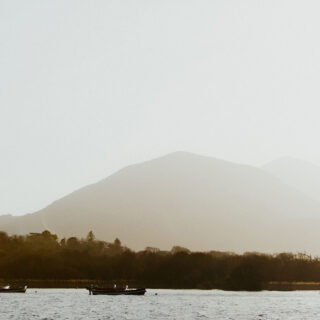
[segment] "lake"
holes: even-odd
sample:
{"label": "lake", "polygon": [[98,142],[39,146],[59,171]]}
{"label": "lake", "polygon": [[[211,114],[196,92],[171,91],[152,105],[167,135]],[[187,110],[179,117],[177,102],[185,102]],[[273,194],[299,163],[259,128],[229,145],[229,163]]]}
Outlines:
{"label": "lake", "polygon": [[82,289],[28,289],[26,294],[16,294],[0,293],[0,319],[28,319],[42,319],[51,320],[65,319],[91,319],[95,320],[110,319],[216,319],[258,320],[263,319],[315,319],[320,317],[320,295],[318,291],[302,291],[280,292],[273,291],[253,292],[228,292],[217,290],[147,290],[146,296],[89,296],[87,291]]}

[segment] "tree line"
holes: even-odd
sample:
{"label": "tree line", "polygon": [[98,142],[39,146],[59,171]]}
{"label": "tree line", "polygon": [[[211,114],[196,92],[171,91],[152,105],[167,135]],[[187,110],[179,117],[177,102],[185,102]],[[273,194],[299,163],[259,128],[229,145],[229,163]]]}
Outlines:
{"label": "tree line", "polygon": [[156,248],[148,247],[141,251],[136,252],[122,245],[118,238],[113,242],[108,242],[97,240],[91,231],[84,240],[74,237],[59,240],[57,236],[47,231],[40,233],[33,233],[23,236],[14,235],[10,236],[4,232],[0,232],[0,277],[3,281],[18,280],[60,280],[81,279],[90,281],[99,280],[112,283],[117,282],[128,283],[151,288],[185,288],[239,290],[258,290],[263,289],[265,284],[271,281],[286,281],[293,282],[304,281],[309,282],[320,281],[320,259],[301,253],[297,254],[289,253],[274,254],[252,253],[237,254],[228,252],[213,251],[205,252],[192,252],[182,247],[174,246],[171,251],[162,251]]}

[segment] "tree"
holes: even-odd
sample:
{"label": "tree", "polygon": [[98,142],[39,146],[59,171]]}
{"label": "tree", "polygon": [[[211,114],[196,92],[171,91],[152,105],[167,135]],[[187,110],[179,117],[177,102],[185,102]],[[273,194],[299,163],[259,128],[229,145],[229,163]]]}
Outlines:
{"label": "tree", "polygon": [[159,248],[147,246],[145,249],[146,252],[155,253],[161,252],[160,251],[160,249]]}
{"label": "tree", "polygon": [[92,230],[90,231],[89,232],[87,236],[86,239],[88,242],[91,242],[95,240],[95,236]]}
{"label": "tree", "polygon": [[115,248],[121,248],[121,242],[117,237],[114,241],[114,244],[113,244]]}
{"label": "tree", "polygon": [[171,250],[172,255],[173,254],[180,253],[188,253],[189,255],[190,251],[190,250],[184,247],[178,246],[173,246]]}

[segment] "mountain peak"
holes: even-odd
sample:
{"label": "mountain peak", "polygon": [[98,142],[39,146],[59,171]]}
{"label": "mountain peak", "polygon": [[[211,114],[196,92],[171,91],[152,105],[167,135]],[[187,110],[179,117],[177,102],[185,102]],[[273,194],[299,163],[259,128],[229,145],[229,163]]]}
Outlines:
{"label": "mountain peak", "polygon": [[205,156],[199,155],[195,153],[184,151],[176,151],[167,154],[159,158],[178,158],[195,157],[203,157]]}
{"label": "mountain peak", "polygon": [[[164,248],[169,248],[178,243],[193,250],[265,251],[302,250],[313,250],[312,243],[297,243],[295,226],[299,224],[293,219],[313,217],[318,213],[317,203],[263,170],[255,167],[242,165],[214,158],[183,151],[177,151],[155,159],[127,167],[97,183],[80,189],[57,201],[36,213],[9,219],[0,219],[0,229],[11,233],[24,234],[31,232],[40,232],[47,229],[62,237],[77,236],[85,236],[91,229],[100,239],[108,241],[118,237],[127,245],[135,249],[141,249],[148,245]],[[284,239],[283,230],[288,230]],[[266,226],[273,232],[266,232]]]}

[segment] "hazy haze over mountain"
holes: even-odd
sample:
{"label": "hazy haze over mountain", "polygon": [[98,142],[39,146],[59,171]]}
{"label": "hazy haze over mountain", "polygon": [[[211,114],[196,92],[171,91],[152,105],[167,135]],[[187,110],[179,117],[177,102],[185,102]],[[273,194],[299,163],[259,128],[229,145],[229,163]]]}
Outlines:
{"label": "hazy haze over mountain", "polygon": [[311,163],[303,160],[291,157],[283,157],[267,163],[263,167],[263,169],[266,170],[279,178],[283,181],[301,191],[312,198],[320,202],[320,166]]}
{"label": "hazy haze over mountain", "polygon": [[[132,248],[142,248],[147,245],[168,248],[175,244],[197,249],[246,250],[278,251],[285,250],[304,250],[319,253],[320,172],[318,167],[295,159],[281,158],[261,167],[267,161],[288,155],[320,164],[320,151],[318,147],[320,108],[319,82],[320,68],[320,42],[316,40],[320,29],[320,2],[313,0],[227,0],[172,0],[151,1],[81,0],[1,0],[0,5],[0,212],[0,229],[22,234],[47,228],[61,236],[84,235],[91,229],[102,239],[111,240],[117,237]],[[187,150],[204,156],[172,151]]]}
{"label": "hazy haze over mountain", "polygon": [[313,0],[214,0],[163,0],[159,1],[141,0],[97,0],[93,2],[89,0],[0,0],[0,147],[0,213],[22,214],[35,211],[78,188],[108,176],[127,165],[151,159],[178,150],[184,150],[241,163],[259,166],[268,161],[287,154],[320,164],[320,152],[318,147],[320,108],[319,82],[320,66],[319,18],[320,2]]}
{"label": "hazy haze over mountain", "polygon": [[117,236],[128,246],[137,249],[141,249],[148,245],[167,249],[174,245],[181,245],[197,250],[205,250],[214,249],[240,251],[256,250],[272,252],[287,250],[304,250],[319,254],[318,244],[320,239],[317,230],[320,225],[319,204],[295,188],[290,186],[264,170],[257,168],[184,152],[177,152],[149,161],[127,167],[97,183],[78,190],[35,213],[20,217],[0,216],[0,229],[4,229],[12,233],[26,233],[47,229],[62,236],[85,236],[89,230],[93,230],[97,237],[111,241]]}

